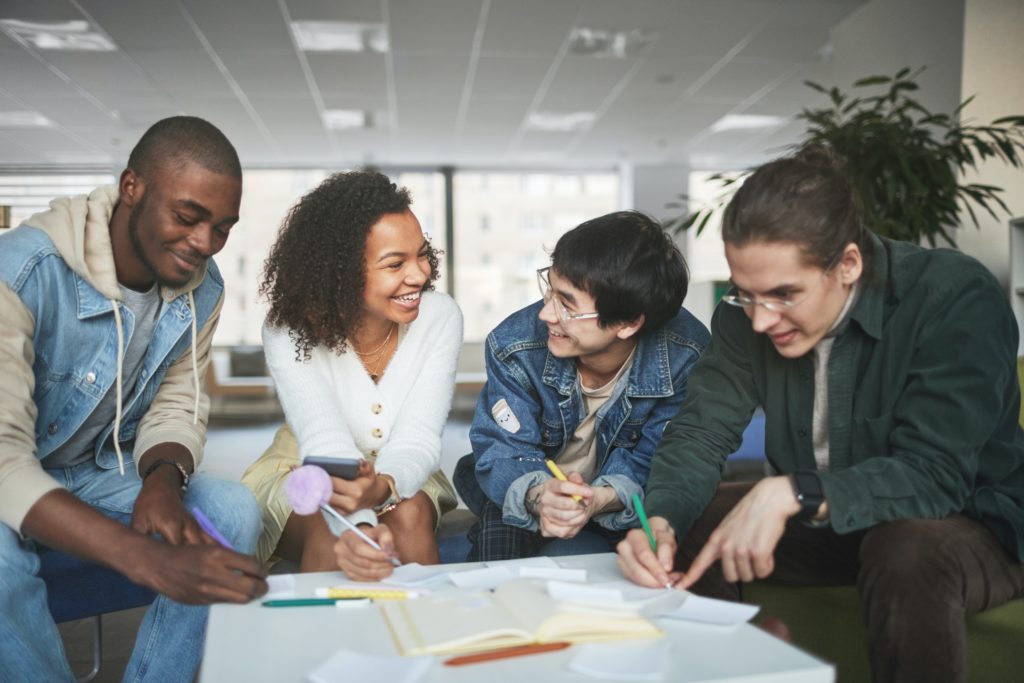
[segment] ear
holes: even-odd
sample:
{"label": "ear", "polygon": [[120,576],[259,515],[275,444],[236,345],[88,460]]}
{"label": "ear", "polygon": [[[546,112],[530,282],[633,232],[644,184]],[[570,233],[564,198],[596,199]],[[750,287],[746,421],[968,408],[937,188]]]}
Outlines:
{"label": "ear", "polygon": [[141,200],[145,190],[145,181],[130,168],[126,168],[120,175],[118,188],[121,202],[129,207],[133,207]]}
{"label": "ear", "polygon": [[621,324],[616,333],[617,338],[625,340],[637,334],[644,324],[646,318],[642,313],[638,318],[630,322]]}
{"label": "ear", "polygon": [[847,244],[839,261],[836,267],[840,278],[840,282],[844,285],[851,285],[859,279],[863,272],[863,261],[862,254],[857,244],[852,242]]}

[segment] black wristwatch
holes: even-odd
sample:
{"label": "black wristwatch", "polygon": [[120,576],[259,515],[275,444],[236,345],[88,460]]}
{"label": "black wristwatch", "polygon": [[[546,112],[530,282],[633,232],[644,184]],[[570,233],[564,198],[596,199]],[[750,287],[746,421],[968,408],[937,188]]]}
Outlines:
{"label": "black wristwatch", "polygon": [[811,521],[818,513],[820,507],[825,501],[823,489],[819,476],[815,471],[807,470],[798,470],[789,475],[794,494],[801,507],[796,516],[803,521]]}

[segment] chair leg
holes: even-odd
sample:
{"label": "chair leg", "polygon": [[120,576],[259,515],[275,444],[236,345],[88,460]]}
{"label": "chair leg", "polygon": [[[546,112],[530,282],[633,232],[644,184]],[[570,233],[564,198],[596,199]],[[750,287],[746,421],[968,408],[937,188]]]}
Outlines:
{"label": "chair leg", "polygon": [[98,674],[101,668],[102,662],[102,615],[96,615],[93,619],[94,628],[93,649],[93,665],[90,671],[83,676],[75,677],[79,683],[88,683],[94,679]]}

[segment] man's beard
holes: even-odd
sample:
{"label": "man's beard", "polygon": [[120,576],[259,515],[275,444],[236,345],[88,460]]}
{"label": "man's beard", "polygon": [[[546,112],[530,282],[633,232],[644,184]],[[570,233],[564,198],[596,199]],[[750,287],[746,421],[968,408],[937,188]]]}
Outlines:
{"label": "man's beard", "polygon": [[161,276],[155,265],[146,253],[140,235],[140,217],[149,197],[144,194],[141,200],[132,208],[128,218],[128,235],[135,254],[159,286],[171,288],[180,288],[191,280],[192,275],[187,275],[180,279],[170,279]]}

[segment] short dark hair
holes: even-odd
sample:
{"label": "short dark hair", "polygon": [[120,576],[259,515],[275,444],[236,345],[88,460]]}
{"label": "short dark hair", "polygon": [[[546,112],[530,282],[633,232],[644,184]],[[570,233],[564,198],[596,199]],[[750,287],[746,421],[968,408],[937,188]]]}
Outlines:
{"label": "short dark hair", "polygon": [[618,211],[586,221],[563,235],[558,241],[552,254],[552,266],[557,273],[594,297],[601,326],[632,321],[643,315],[646,320],[638,333],[643,334],[656,330],[677,315],[687,292],[689,275],[684,258],[670,237],[658,222],[638,211]]}
{"label": "short dark hair", "polygon": [[189,162],[194,163],[211,172],[240,179],[242,175],[241,167],[237,153],[233,145],[217,127],[205,120],[194,116],[176,116],[163,119],[152,125],[143,135],[133,149],[128,160],[128,167],[139,176],[146,178],[158,167],[181,166]]}
{"label": "short dark hair", "polygon": [[832,148],[821,144],[813,144],[802,148],[792,155],[768,163],[757,168],[736,193],[725,210],[722,223],[722,237],[725,242],[740,246],[753,242],[778,242],[795,244],[801,249],[807,263],[826,269],[834,266],[848,243],[856,243],[862,254],[865,275],[869,273],[873,254],[873,244],[870,231],[864,226],[859,198],[844,170],[844,162]]}
{"label": "short dark hair", "polygon": [[[399,187],[386,176],[376,171],[364,170],[334,174],[300,199],[289,212],[264,264],[260,293],[270,303],[266,321],[272,326],[286,328],[296,345],[297,357],[308,359],[311,349],[322,346],[337,353],[344,353],[346,341],[361,321],[365,283],[365,245],[371,228],[386,214],[406,212],[410,208],[411,199],[407,189]],[[432,271],[424,288],[429,291],[439,274],[439,254],[428,244],[428,261]]]}

